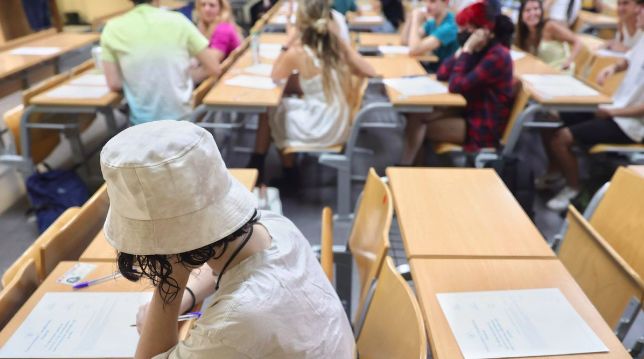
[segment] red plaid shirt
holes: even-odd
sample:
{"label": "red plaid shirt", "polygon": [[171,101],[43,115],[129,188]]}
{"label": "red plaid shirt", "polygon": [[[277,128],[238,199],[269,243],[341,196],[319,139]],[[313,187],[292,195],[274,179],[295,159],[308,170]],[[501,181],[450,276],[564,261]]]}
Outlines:
{"label": "red plaid shirt", "polygon": [[508,49],[501,44],[497,43],[492,45],[483,53],[470,54],[462,53],[457,59],[453,56],[444,61],[437,72],[437,79],[441,81],[449,81],[449,92],[462,94],[467,101],[464,113],[467,129],[464,149],[471,152],[486,147],[497,148],[511,110],[512,99],[513,63]]}

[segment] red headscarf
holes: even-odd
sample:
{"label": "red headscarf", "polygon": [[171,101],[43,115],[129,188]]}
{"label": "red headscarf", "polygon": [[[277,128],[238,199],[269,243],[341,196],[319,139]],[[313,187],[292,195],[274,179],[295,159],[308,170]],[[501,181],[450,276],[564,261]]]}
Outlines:
{"label": "red headscarf", "polygon": [[461,10],[457,15],[455,20],[459,26],[465,26],[469,24],[473,25],[480,28],[486,28],[493,31],[495,24],[493,16],[490,16],[490,12],[488,8],[487,3],[483,1],[478,1]]}

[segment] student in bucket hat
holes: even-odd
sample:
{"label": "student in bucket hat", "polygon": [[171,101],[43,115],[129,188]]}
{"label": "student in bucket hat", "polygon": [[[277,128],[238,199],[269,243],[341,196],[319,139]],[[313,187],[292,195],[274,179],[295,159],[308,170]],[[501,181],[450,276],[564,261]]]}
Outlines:
{"label": "student in bucket hat", "polygon": [[[137,322],[141,335],[135,358],[353,358],[354,344],[348,320],[333,288],[324,275],[306,239],[290,221],[274,213],[257,211],[255,198],[227,170],[212,136],[204,129],[186,121],[156,121],[128,128],[107,143],[101,153],[101,166],[110,200],[110,208],[104,229],[106,239],[118,252],[118,269],[129,280],[150,279],[155,288],[151,302],[140,310]],[[177,317],[212,293],[214,305],[206,307],[185,341],[178,342]]]}

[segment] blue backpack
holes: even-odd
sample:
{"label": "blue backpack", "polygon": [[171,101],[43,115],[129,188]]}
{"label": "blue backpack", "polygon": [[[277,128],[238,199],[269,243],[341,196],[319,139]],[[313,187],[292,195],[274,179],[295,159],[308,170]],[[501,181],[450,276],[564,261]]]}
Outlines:
{"label": "blue backpack", "polygon": [[28,177],[26,182],[27,192],[32,206],[31,210],[35,211],[37,219],[38,226],[40,233],[44,232],[67,208],[83,205],[89,197],[88,189],[82,180],[74,171],[60,170],[53,170],[43,173],[35,173]]}

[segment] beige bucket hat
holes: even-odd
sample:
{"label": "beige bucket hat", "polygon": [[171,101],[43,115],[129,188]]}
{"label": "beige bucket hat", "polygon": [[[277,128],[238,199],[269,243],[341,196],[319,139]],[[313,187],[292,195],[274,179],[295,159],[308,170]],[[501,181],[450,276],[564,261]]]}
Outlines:
{"label": "beige bucket hat", "polygon": [[176,254],[196,249],[213,243],[234,232],[251,219],[257,206],[255,197],[229,173],[211,134],[202,128],[187,121],[156,121],[128,128],[110,140],[101,151],[100,159],[102,172],[107,184],[110,206],[104,228],[105,237],[110,244],[120,252],[137,255]]}

